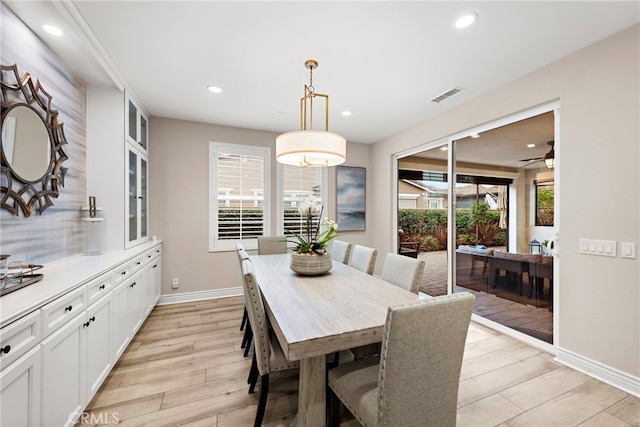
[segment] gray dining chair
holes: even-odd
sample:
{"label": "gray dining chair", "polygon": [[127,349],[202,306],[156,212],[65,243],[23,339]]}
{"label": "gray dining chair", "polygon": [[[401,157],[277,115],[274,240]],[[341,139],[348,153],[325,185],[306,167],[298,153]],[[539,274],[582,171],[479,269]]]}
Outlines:
{"label": "gray dining chair", "polygon": [[395,285],[408,290],[413,293],[418,294],[424,271],[425,265],[424,261],[392,253],[388,253],[385,258],[381,277],[382,279]]}
{"label": "gray dining chair", "polygon": [[330,425],[338,426],[340,401],[364,427],[386,426],[421,427],[427,425],[456,426],[458,387],[466,337],[475,299],[471,293],[463,292],[455,294],[407,303],[389,307],[382,337],[382,349],[380,357],[356,361],[336,367],[328,372]]}
{"label": "gray dining chair", "polygon": [[282,254],[287,252],[287,241],[285,236],[261,236],[257,238],[258,250],[258,255],[277,254]]}
{"label": "gray dining chair", "polygon": [[348,262],[348,265],[353,267],[366,273],[372,275],[375,267],[375,263],[377,255],[377,249],[372,248],[356,244],[353,248]]}
{"label": "gray dining chair", "polygon": [[300,364],[296,361],[291,362],[287,360],[282,349],[279,344],[277,339],[270,329],[264,306],[260,289],[250,260],[243,260],[242,265],[242,271],[244,279],[245,303],[248,309],[250,326],[254,332],[254,351],[251,369],[249,377],[249,394],[253,393],[259,376],[260,380],[260,393],[258,406],[254,423],[254,427],[261,426],[266,407],[269,382],[269,373],[297,368]]}
{"label": "gray dining chair", "polygon": [[341,240],[334,239],[332,243],[330,251],[332,259],[340,262],[347,265],[352,247],[351,243],[346,242]]}
{"label": "gray dining chair", "polygon": [[[241,322],[240,331],[244,330],[243,339],[241,343],[241,348],[245,349],[244,352],[244,357],[248,356],[252,342],[253,334],[248,318],[247,306],[245,305],[243,313],[243,318]],[[242,263],[245,260],[250,260],[248,253],[245,250],[243,245],[237,242],[236,246],[237,254],[239,262],[239,268],[242,274]],[[240,277],[241,283],[245,280],[244,279],[241,273]]]}

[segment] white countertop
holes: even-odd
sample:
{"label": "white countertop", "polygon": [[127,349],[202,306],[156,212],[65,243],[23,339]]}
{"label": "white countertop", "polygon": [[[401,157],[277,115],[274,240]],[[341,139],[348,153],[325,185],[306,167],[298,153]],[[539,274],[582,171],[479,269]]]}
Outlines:
{"label": "white countertop", "polygon": [[130,249],[107,251],[98,255],[78,255],[46,263],[43,268],[36,272],[45,275],[41,281],[4,295],[0,299],[0,328],[39,308],[47,303],[105,273],[110,272],[118,266],[154,247],[160,245],[162,241],[149,241]]}

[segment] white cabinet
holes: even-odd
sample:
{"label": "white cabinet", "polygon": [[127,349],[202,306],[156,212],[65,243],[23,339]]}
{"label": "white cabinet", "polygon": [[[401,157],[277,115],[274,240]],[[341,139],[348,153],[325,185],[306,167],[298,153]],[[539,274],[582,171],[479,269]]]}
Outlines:
{"label": "white cabinet", "polygon": [[41,340],[40,325],[40,310],[36,310],[30,314],[0,329],[0,367],[2,370],[24,354]]}
{"label": "white cabinet", "polygon": [[129,248],[148,240],[148,147],[148,118],[135,101],[125,94],[125,168],[126,174],[125,181],[125,248]]}
{"label": "white cabinet", "polygon": [[145,292],[145,277],[142,272],[140,272],[133,275],[129,281],[129,294],[128,298],[129,310],[129,324],[131,332],[131,336],[135,335],[135,334],[142,324],[144,320],[145,302],[144,298]]}
{"label": "white cabinet", "polygon": [[41,426],[62,426],[73,425],[74,415],[80,413],[85,404],[83,385],[84,378],[82,374],[86,368],[86,358],[84,352],[82,328],[85,321],[85,312],[74,318],[49,336],[41,343],[42,357],[42,413]]}
{"label": "white cabinet", "polygon": [[127,94],[125,97],[125,138],[128,143],[140,147],[141,150],[146,153],[148,149],[148,118],[139,106]]}
{"label": "white cabinet", "polygon": [[126,200],[125,243],[125,247],[129,248],[148,240],[148,161],[146,155],[136,148],[125,143],[126,183]]}
{"label": "white cabinet", "polygon": [[84,389],[86,393],[84,400],[87,404],[97,391],[111,369],[115,360],[115,351],[111,345],[112,315],[113,295],[110,293],[95,303],[91,305],[87,311],[82,331],[85,335],[84,344],[86,347],[86,375]]}
{"label": "white cabinet", "polygon": [[125,281],[116,287],[113,292],[112,317],[112,340],[111,344],[114,355],[114,360],[116,360],[122,355],[132,336],[131,331],[128,311],[129,291],[129,282]]}
{"label": "white cabinet", "polygon": [[40,346],[36,346],[22,357],[2,371],[0,375],[0,425],[5,426],[35,427],[41,425],[40,412],[41,384],[41,359]]}
{"label": "white cabinet", "polygon": [[72,426],[101,385],[158,300],[160,291],[161,245],[149,245],[148,249],[131,252],[118,263],[102,269],[96,274],[90,273],[91,281],[84,280],[69,288],[61,295],[34,305],[0,330],[0,426]]}

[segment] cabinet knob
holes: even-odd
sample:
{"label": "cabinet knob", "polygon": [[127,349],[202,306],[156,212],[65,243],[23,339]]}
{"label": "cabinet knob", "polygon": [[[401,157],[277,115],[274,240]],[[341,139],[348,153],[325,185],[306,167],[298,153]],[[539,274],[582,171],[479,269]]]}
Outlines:
{"label": "cabinet knob", "polygon": [[92,316],[89,320],[92,322],[96,321],[95,320],[95,316]]}
{"label": "cabinet knob", "polygon": [[72,305],[70,305],[66,307],[65,308],[64,310],[66,311],[70,311],[68,312],[72,311],[73,308]]}
{"label": "cabinet knob", "polygon": [[10,345],[6,345],[0,349],[0,353],[8,354],[10,352],[11,348],[11,346]]}
{"label": "cabinet knob", "polygon": [[104,290],[105,289],[105,285],[103,285],[105,284],[101,285],[100,284],[99,289]]}
{"label": "cabinet knob", "polygon": [[123,275],[126,275],[126,271],[122,271],[121,274],[121,275],[125,276]]}
{"label": "cabinet knob", "polygon": [[144,199],[144,197],[142,196],[138,196],[138,199]]}
{"label": "cabinet knob", "polygon": [[134,287],[136,284],[136,282],[133,282],[130,286],[130,287]]}
{"label": "cabinet knob", "polygon": [[157,264],[156,263],[153,267],[153,268],[157,268]]}
{"label": "cabinet knob", "polygon": [[86,327],[90,326],[90,321],[88,321],[84,323],[83,326]]}
{"label": "cabinet knob", "polygon": [[141,263],[139,260],[136,264],[136,265],[140,265]]}

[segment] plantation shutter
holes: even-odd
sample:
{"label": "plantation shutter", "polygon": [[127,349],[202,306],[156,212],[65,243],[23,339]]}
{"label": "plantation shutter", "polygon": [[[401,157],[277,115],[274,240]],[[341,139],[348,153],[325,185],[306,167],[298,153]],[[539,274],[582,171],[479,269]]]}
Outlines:
{"label": "plantation shutter", "polygon": [[[306,233],[306,223],[303,217],[297,209],[300,201],[304,198],[310,196],[314,196],[321,204],[323,199],[323,189],[322,185],[323,177],[323,168],[309,167],[303,168],[287,165],[283,165],[283,200],[281,200],[283,216],[283,226],[286,235],[290,232],[300,234]],[[315,216],[317,222],[318,212]],[[323,216],[328,215],[323,212]]]}
{"label": "plantation shutter", "polygon": [[212,148],[212,160],[214,164],[211,170],[211,184],[216,194],[211,194],[212,209],[213,213],[210,232],[212,239],[211,249],[235,248],[235,243],[253,239],[247,248],[255,246],[256,238],[268,232],[269,215],[268,208],[268,193],[265,195],[265,189],[270,187],[268,180],[269,174],[265,167],[270,164],[267,153],[260,149],[243,146],[237,146],[226,144],[214,144]]}

